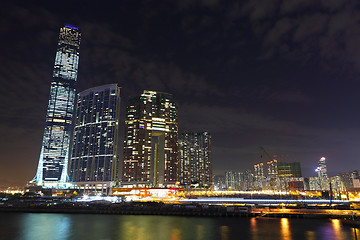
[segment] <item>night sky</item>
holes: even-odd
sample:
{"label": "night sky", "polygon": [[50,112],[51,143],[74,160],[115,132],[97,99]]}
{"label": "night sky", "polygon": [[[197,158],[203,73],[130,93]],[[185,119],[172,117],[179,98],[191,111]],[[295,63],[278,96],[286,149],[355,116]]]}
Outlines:
{"label": "night sky", "polygon": [[209,130],[212,136],[214,174],[220,175],[229,170],[239,171],[252,168],[253,164],[263,160],[259,147],[263,146],[271,155],[281,155],[284,162],[301,161],[303,176],[315,176],[314,170],[321,156],[326,156],[329,175],[360,168],[359,154],[360,146],[359,76],[360,70],[360,5],[358,0],[225,0],[135,0],[107,2],[100,1],[14,1],[1,1],[0,18],[0,40],[1,44],[0,63],[0,186],[20,185],[33,178],[36,172],[41,146],[53,66],[60,27],[67,23],[79,26],[82,33],[77,92],[102,84],[118,83],[122,88],[122,114],[128,97],[141,94],[144,89],[172,93],[179,106],[179,132]]}

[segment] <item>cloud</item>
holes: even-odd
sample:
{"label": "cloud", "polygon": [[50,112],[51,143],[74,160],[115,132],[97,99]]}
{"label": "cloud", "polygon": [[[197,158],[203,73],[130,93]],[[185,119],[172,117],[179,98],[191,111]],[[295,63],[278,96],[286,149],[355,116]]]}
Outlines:
{"label": "cloud", "polygon": [[257,37],[263,38],[263,53],[258,59],[270,59],[276,56],[281,56],[288,59],[299,60],[306,64],[315,61],[327,71],[335,71],[340,70],[360,72],[360,64],[357,60],[360,56],[360,48],[357,43],[360,39],[360,10],[356,1],[327,1],[295,0],[270,1],[256,0],[249,0],[242,5],[242,12],[249,20]]}
{"label": "cloud", "polygon": [[243,15],[249,16],[250,20],[253,21],[259,21],[267,18],[271,18],[276,14],[278,5],[280,1],[280,0],[269,1],[265,0],[250,0],[246,2],[245,2],[243,6],[241,11]]}
{"label": "cloud", "polygon": [[317,34],[321,34],[325,33],[326,25],[328,21],[329,17],[327,14],[317,13],[312,15],[303,17],[303,19],[299,20],[299,22],[294,33],[293,38],[295,42],[301,42],[305,40],[307,38]]}
{"label": "cloud", "polygon": [[317,1],[309,0],[285,0],[280,4],[280,8],[279,13],[282,14],[292,14],[296,13],[300,11],[308,10],[313,8],[317,5]]}
{"label": "cloud", "polygon": [[[211,8],[213,8],[219,5],[220,1],[218,0],[177,0],[175,1],[180,10],[188,9],[195,6],[201,6]],[[173,2],[172,0],[171,2]]]}
{"label": "cloud", "polygon": [[273,93],[268,97],[269,99],[276,100],[282,102],[301,103],[308,103],[312,101],[313,100],[309,97],[299,92],[294,92],[286,91],[288,92],[283,92]]}
{"label": "cloud", "polygon": [[265,46],[269,46],[274,44],[276,45],[280,45],[288,40],[289,34],[289,33],[294,27],[294,22],[292,19],[288,18],[283,18],[276,22],[276,23],[273,28],[272,28],[268,31],[267,35],[264,40],[264,42]]}
{"label": "cloud", "polygon": [[80,59],[79,80],[81,89],[92,87],[105,82],[109,83],[118,82],[122,87],[126,87],[132,94],[138,94],[138,89],[144,89],[164,91],[180,95],[189,95],[218,94],[215,87],[206,81],[203,76],[184,70],[178,65],[173,62],[165,62],[159,59],[155,56],[150,60],[144,57],[143,53],[138,53],[134,49],[138,48],[135,42],[110,29],[109,26],[105,26],[93,24],[84,26],[83,34],[88,38],[81,49]]}

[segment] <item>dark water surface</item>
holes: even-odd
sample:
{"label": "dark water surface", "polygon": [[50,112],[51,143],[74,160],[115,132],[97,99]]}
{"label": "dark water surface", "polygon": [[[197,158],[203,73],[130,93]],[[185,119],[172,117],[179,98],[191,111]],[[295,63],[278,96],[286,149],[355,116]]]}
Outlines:
{"label": "dark water surface", "polygon": [[[342,225],[340,220],[314,219],[259,218],[221,218],[164,216],[118,215],[72,214],[19,213],[0,213],[0,239],[19,239],[24,240],[53,239],[59,240],[78,239],[145,240],[209,240],[213,239],[230,240],[238,239],[261,240],[271,239],[292,240],[313,240],[317,239],[332,240],[339,240],[356,239],[354,229],[347,226]],[[359,239],[360,231],[356,229],[357,240]]]}

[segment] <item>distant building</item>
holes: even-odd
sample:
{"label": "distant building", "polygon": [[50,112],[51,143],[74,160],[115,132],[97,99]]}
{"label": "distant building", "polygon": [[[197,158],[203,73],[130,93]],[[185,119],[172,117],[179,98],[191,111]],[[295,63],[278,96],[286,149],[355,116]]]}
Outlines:
{"label": "distant building", "polygon": [[321,157],[318,163],[318,168],[316,170],[318,173],[318,177],[320,177],[327,178],[327,174],[326,159],[325,157]]}
{"label": "distant building", "polygon": [[318,191],[321,190],[321,186],[320,182],[319,177],[310,177],[309,180],[309,188],[311,189],[308,189],[313,191],[316,190]]}
{"label": "distant building", "polygon": [[215,179],[215,183],[214,183],[216,191],[217,190],[225,190],[227,189],[226,185],[225,178],[224,176],[216,176]]}
{"label": "distant building", "polygon": [[118,179],[118,166],[121,148],[119,150],[119,131],[120,109],[120,88],[115,84],[110,84],[88,89],[78,94],[76,112],[74,135],[71,160],[69,171],[69,175],[70,181],[79,186],[91,188],[100,185],[102,191],[110,187],[110,182],[116,182]]}
{"label": "distant building", "polygon": [[330,179],[326,177],[310,177],[309,180],[309,184],[310,190],[323,191],[329,191],[330,189]]}
{"label": "distant building", "polygon": [[159,187],[172,185],[178,182],[178,117],[177,106],[171,94],[145,90],[139,97],[130,98],[126,113],[123,162],[122,175],[122,184],[130,184],[140,186],[155,186]]}
{"label": "distant building", "polygon": [[360,180],[359,173],[356,169],[355,171],[348,172],[346,173],[342,173],[338,174],[338,175],[343,183],[347,191],[349,191],[356,190],[360,188]]}
{"label": "distant building", "polygon": [[335,198],[340,198],[341,194],[341,192],[346,191],[346,188],[340,176],[334,176],[330,178],[331,185],[331,189],[333,194]]}
{"label": "distant building", "polygon": [[277,163],[278,177],[281,178],[298,177],[302,177],[301,171],[301,167],[299,162],[288,163],[284,162],[279,162]]}
{"label": "distant building", "polygon": [[305,190],[306,183],[303,177],[281,177],[283,178],[279,178],[279,183],[280,188],[279,191],[301,191]]}
{"label": "distant building", "polygon": [[[251,170],[247,170],[238,172],[233,171],[229,171],[225,172],[225,188],[229,190],[236,190],[245,191],[254,190],[255,188],[255,180],[254,175]],[[259,190],[258,187],[257,190]]]}
{"label": "distant building", "polygon": [[303,191],[305,190],[305,187],[304,180],[301,178],[297,180],[292,180],[288,181],[288,187],[290,192]]}
{"label": "distant building", "polygon": [[240,177],[239,190],[245,191],[254,190],[254,186],[255,180],[254,175],[251,170],[248,169],[243,172],[240,172]]}
{"label": "distant building", "polygon": [[268,176],[270,178],[277,178],[278,176],[278,161],[275,159],[272,160],[267,162]]}
{"label": "distant building", "polygon": [[264,170],[264,165],[263,163],[259,163],[254,165],[254,170],[255,184],[255,188],[258,190],[262,190],[263,186],[263,183],[265,179]]}
{"label": "distant building", "polygon": [[319,177],[311,177],[309,181],[310,189],[310,190],[314,190],[329,191],[330,189],[330,180],[327,175],[326,160],[326,158],[325,157],[321,157],[321,158],[318,162],[318,167],[314,170],[317,172],[318,176]]}
{"label": "distant building", "polygon": [[211,148],[211,135],[207,132],[203,132],[199,133],[183,133],[179,139],[180,158],[179,167],[180,168],[179,175],[180,184],[185,185],[198,184],[201,186],[208,186],[212,185],[212,171]]}
{"label": "distant building", "polygon": [[239,188],[239,183],[240,179],[239,178],[239,174],[238,172],[228,171],[226,172],[225,173],[225,179],[226,189],[231,190],[238,190]]}
{"label": "distant building", "polygon": [[73,109],[75,98],[75,88],[77,79],[81,33],[76,26],[66,25],[60,28],[60,32],[52,77],[49,100],[46,117],[46,121],[41,151],[36,175],[33,180],[36,184],[46,188],[61,187],[67,182],[68,172],[68,162],[70,139],[72,128]]}

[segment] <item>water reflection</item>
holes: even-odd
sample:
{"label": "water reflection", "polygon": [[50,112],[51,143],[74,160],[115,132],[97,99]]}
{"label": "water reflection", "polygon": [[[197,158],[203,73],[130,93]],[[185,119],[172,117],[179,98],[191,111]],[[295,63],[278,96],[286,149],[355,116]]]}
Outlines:
{"label": "water reflection", "polygon": [[198,225],[196,226],[197,232],[196,230],[197,236],[197,238],[195,239],[200,240],[204,239],[204,227],[202,225]]}
{"label": "water reflection", "polygon": [[250,229],[251,235],[253,240],[259,240],[258,234],[257,223],[256,218],[251,218],[250,221]]}
{"label": "water reflection", "polygon": [[359,232],[360,232],[359,229],[355,228],[352,228],[353,230],[352,234],[353,233],[352,235],[354,240],[359,240],[360,239]]}
{"label": "water reflection", "polygon": [[334,236],[336,240],[340,240],[344,239],[342,237],[343,233],[342,235],[341,223],[339,219],[333,219],[331,220],[334,233]]}
{"label": "water reflection", "polygon": [[220,226],[220,230],[221,240],[228,240],[229,234],[229,227],[227,226]]}
{"label": "water reflection", "polygon": [[282,240],[291,240],[291,234],[289,226],[289,219],[285,218],[281,218],[280,224],[281,226],[280,225],[281,230],[281,234]]}
{"label": "water reflection", "polygon": [[0,223],[0,238],[11,239],[32,240],[45,239],[68,240],[82,239],[141,240],[219,240],[251,239],[254,240],[284,240],[351,239],[355,239],[355,232],[358,240],[360,240],[360,235],[359,231],[341,224],[341,220],[311,219],[288,219],[284,218],[280,219],[270,218],[217,218],[185,217],[163,216],[128,216],[114,215],[50,214],[6,214],[0,213],[0,219],[6,219],[6,224]]}
{"label": "water reflection", "polygon": [[[150,216],[118,216],[121,221],[119,221],[119,226],[117,231],[118,235],[115,239],[129,239],[142,240],[146,239],[167,240],[186,240],[184,239],[200,240],[219,239],[219,233],[222,239],[227,240],[229,231],[228,226],[219,226],[219,228],[214,228],[213,226],[214,218],[190,218],[172,217]],[[218,234],[217,229],[220,229]]]}
{"label": "water reflection", "polygon": [[315,240],[316,238],[315,232],[313,231],[307,231],[305,232],[306,240]]}
{"label": "water reflection", "polygon": [[179,229],[173,229],[172,231],[171,240],[180,240],[181,238],[181,230]]}
{"label": "water reflection", "polygon": [[27,214],[23,216],[22,228],[22,232],[20,235],[20,239],[28,240],[37,239],[46,239],[65,240],[69,238],[70,229],[71,223],[71,218],[65,214],[60,216],[55,214]]}

